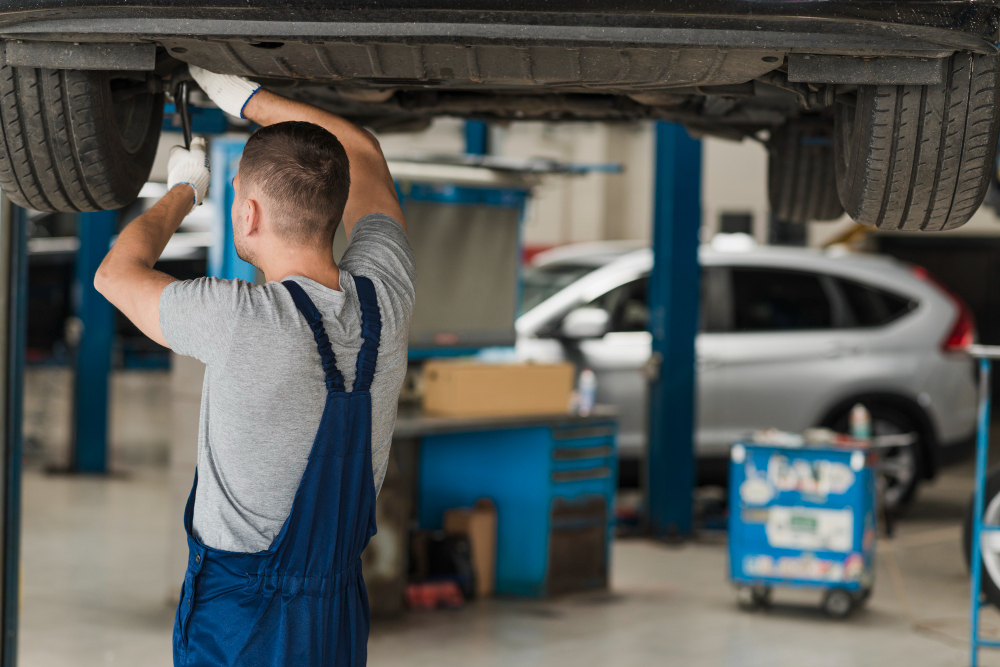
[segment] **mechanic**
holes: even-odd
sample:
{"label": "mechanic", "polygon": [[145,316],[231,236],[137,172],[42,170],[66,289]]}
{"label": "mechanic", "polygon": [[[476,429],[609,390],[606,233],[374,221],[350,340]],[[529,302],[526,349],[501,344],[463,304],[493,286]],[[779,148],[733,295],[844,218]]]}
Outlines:
{"label": "mechanic", "polygon": [[[123,230],[97,272],[95,286],[152,340],[206,363],[200,419],[197,474],[184,516],[189,546],[189,560],[174,628],[174,664],[262,666],[365,665],[370,617],[359,557],[375,530],[375,500],[385,474],[397,403],[406,368],[408,329],[414,302],[414,262],[394,184],[377,141],[365,130],[320,109],[275,95],[240,77],[216,74],[191,66],[192,77],[222,110],[262,125],[248,140],[233,184],[235,195],[231,213],[236,253],[263,273],[265,284],[207,278],[179,282],[153,266],[186,215],[206,197],[210,177],[204,138],[170,151],[167,195]],[[334,233],[341,220],[350,242],[338,267],[331,252]]]}

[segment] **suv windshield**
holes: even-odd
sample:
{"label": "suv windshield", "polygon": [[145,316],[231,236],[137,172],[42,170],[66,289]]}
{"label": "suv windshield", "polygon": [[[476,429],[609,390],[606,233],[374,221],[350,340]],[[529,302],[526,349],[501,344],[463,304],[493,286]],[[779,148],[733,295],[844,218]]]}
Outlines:
{"label": "suv windshield", "polygon": [[529,267],[524,270],[524,282],[520,313],[527,312],[556,293],[597,268],[593,266],[574,264],[554,264],[538,267]]}

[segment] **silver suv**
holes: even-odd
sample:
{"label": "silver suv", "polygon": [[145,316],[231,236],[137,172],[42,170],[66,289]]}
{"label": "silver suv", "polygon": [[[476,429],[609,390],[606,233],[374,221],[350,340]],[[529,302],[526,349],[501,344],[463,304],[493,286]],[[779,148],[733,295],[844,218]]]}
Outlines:
{"label": "silver suv", "polygon": [[[917,433],[916,445],[891,450],[886,457],[888,505],[903,505],[911,499],[921,479],[932,476],[939,461],[974,434],[976,409],[975,370],[964,350],[976,336],[969,308],[920,269],[885,257],[756,246],[748,237],[722,236],[701,250],[701,324],[697,342],[697,450],[702,481],[722,480],[729,444],[757,429],[772,427],[797,432],[819,424],[846,431],[849,408],[862,401],[872,413],[874,434]],[[597,373],[599,402],[615,405],[621,411],[620,446],[623,471],[637,471],[646,446],[647,383],[643,371],[652,351],[648,327],[647,282],[653,261],[649,248],[626,243],[597,243],[564,247],[538,255],[526,271],[523,310],[517,324],[519,358],[539,360],[570,360]]]}

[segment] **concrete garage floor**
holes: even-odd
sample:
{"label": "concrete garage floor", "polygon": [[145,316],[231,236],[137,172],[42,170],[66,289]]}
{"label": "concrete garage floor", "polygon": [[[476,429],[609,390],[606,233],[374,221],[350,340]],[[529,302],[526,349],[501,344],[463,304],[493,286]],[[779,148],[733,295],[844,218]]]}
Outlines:
{"label": "concrete garage floor", "polygon": [[[868,609],[843,622],[831,621],[819,613],[817,593],[778,590],[773,610],[748,614],[736,608],[734,591],[726,581],[725,535],[704,535],[679,547],[641,539],[618,540],[614,550],[612,591],[579,595],[548,602],[494,600],[473,604],[462,610],[412,613],[374,628],[370,644],[370,664],[382,667],[435,665],[664,665],[743,667],[761,665],[967,665],[967,580],[959,546],[959,523],[971,485],[970,463],[946,471],[922,493],[891,545],[902,584],[894,586],[889,555],[883,547],[874,594]],[[173,614],[165,553],[168,522],[181,520],[167,515],[168,477],[160,467],[138,467],[122,478],[90,479],[26,473],[24,483],[23,590],[20,654],[24,667],[170,666],[170,642]],[[1000,635],[1000,615],[989,609],[984,615],[985,629]],[[1000,653],[983,651],[983,665],[1000,665]]]}

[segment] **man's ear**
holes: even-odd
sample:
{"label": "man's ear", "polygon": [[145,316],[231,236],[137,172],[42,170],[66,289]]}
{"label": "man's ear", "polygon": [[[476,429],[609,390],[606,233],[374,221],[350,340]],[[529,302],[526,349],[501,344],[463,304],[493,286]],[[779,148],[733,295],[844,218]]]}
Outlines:
{"label": "man's ear", "polygon": [[262,209],[259,201],[252,198],[248,197],[246,201],[246,236],[258,235],[262,230],[263,220]]}

